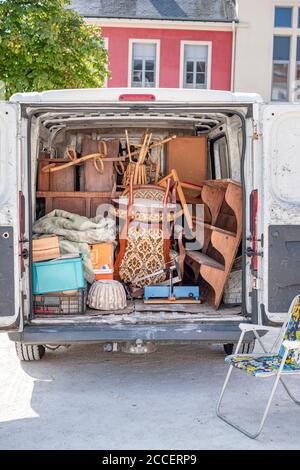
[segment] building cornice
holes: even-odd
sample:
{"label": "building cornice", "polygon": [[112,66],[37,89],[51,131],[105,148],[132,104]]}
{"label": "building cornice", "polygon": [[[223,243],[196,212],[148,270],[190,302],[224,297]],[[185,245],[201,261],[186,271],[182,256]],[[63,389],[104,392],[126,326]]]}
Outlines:
{"label": "building cornice", "polygon": [[203,30],[208,31],[233,31],[233,24],[237,27],[238,23],[234,22],[217,22],[195,21],[161,20],[135,19],[99,18],[86,17],[85,19],[87,23],[101,26],[102,27],[131,28],[154,29],[168,29],[195,30],[199,31]]}

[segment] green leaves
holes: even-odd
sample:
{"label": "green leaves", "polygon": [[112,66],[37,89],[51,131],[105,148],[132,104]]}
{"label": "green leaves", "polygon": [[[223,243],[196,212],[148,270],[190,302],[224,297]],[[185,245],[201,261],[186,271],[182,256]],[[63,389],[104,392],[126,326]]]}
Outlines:
{"label": "green leaves", "polygon": [[90,88],[102,86],[108,73],[107,69],[108,59],[100,29],[87,24],[78,14],[69,8],[70,0],[0,0],[0,82],[5,83],[5,96],[7,100],[14,92],[42,91],[48,89],[75,88]]}

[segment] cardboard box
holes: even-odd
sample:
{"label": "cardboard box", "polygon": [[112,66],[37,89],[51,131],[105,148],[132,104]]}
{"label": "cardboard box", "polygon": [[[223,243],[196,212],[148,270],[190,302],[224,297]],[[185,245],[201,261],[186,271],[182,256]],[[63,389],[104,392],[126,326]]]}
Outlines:
{"label": "cardboard box", "polygon": [[47,237],[38,239],[33,241],[33,262],[45,261],[58,258],[60,255],[59,240],[57,236]]}
{"label": "cardboard box", "polygon": [[108,242],[106,243],[102,243],[90,245],[91,255],[92,264],[95,271],[96,272],[106,273],[110,273],[114,268],[114,246],[112,242]]}
{"label": "cardboard box", "polygon": [[113,270],[96,270],[95,273],[95,279],[96,281],[101,280],[113,280],[114,278],[114,274]]}

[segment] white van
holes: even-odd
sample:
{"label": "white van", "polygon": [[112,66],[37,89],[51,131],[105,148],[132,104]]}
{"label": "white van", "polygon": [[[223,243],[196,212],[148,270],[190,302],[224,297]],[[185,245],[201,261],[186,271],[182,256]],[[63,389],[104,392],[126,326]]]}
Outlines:
{"label": "white van", "polygon": [[[21,360],[36,360],[41,358],[45,351],[44,345],[57,345],[81,342],[125,342],[138,340],[149,341],[203,341],[225,344],[225,352],[230,352],[240,333],[238,326],[241,321],[270,325],[270,314],[287,312],[290,302],[300,290],[300,169],[298,152],[300,148],[300,107],[295,104],[264,104],[259,96],[218,91],[170,89],[88,89],[15,94],[9,102],[0,103],[0,328],[8,333],[11,340],[15,342],[18,355]],[[106,129],[106,135],[116,135],[126,128],[133,130],[151,128],[173,131],[181,129],[194,133],[196,128],[207,135],[209,143],[210,179],[230,178],[241,182],[243,192],[242,287],[242,303],[233,307],[222,305],[217,311],[205,304],[198,305],[191,313],[183,304],[170,313],[160,306],[153,307],[149,315],[141,315],[137,304],[133,317],[128,315],[70,315],[63,317],[35,318],[32,307],[32,225],[36,217],[35,210],[37,161],[39,152],[49,149],[60,131],[82,132],[91,129]],[[248,335],[245,350],[249,350],[254,338]]]}

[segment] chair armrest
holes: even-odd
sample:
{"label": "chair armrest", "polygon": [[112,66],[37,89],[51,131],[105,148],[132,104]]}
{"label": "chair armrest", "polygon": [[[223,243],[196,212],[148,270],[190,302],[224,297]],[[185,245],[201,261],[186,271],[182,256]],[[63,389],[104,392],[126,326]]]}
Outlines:
{"label": "chair armrest", "polygon": [[249,323],[240,323],[239,326],[240,330],[245,332],[250,331],[269,331],[278,330],[278,328],[276,327],[270,327],[262,325],[258,325]]}
{"label": "chair armrest", "polygon": [[283,343],[284,348],[290,350],[295,350],[300,349],[300,341],[294,341],[284,340]]}

